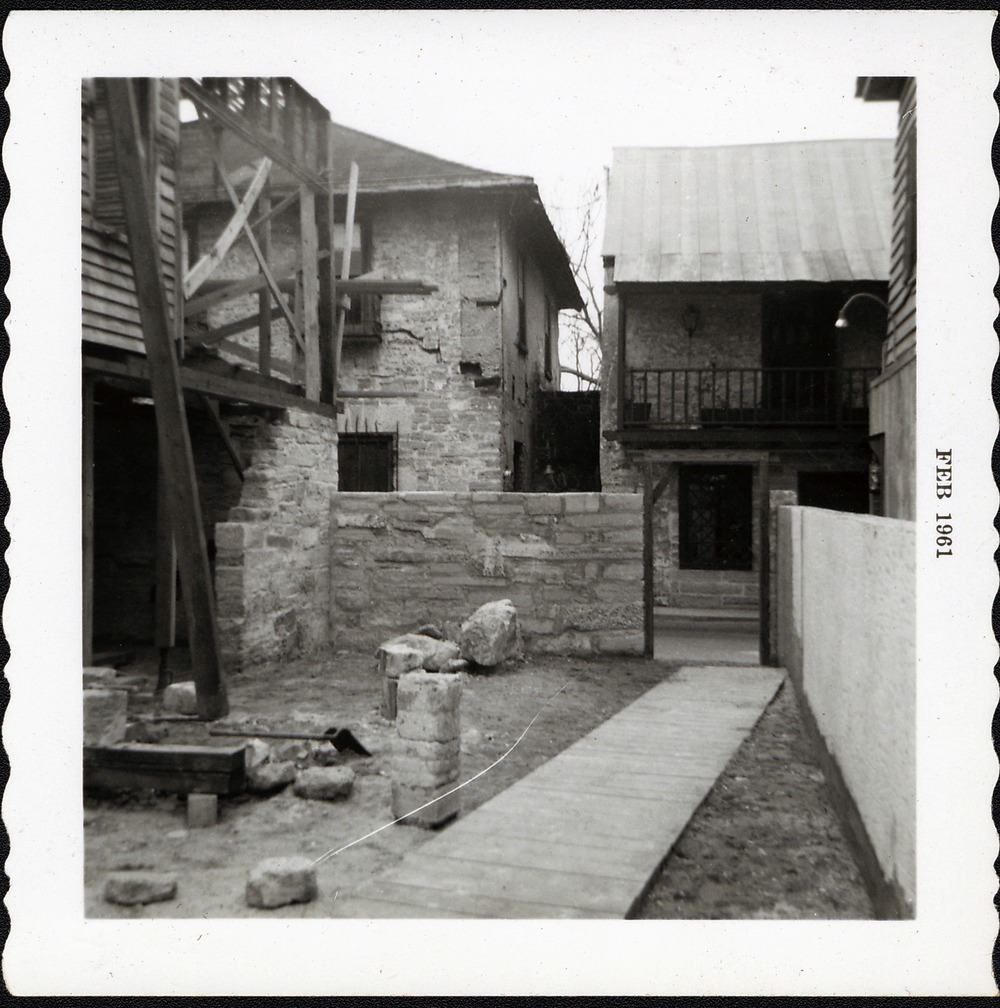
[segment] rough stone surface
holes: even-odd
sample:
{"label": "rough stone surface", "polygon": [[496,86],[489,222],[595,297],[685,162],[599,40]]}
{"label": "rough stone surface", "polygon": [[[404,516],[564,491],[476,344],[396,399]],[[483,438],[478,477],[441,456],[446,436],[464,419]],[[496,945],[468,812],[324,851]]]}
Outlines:
{"label": "rough stone surface", "polygon": [[107,902],[128,906],[140,905],[173,899],[177,892],[177,876],[173,874],[149,871],[120,871],[109,874],[105,883],[104,898]]}
{"label": "rough stone surface", "polygon": [[306,740],[293,740],[276,741],[271,747],[271,759],[277,762],[290,761],[297,764],[304,764],[309,757],[311,752],[310,743]]}
{"label": "rough stone surface", "polygon": [[408,673],[400,678],[397,699],[397,733],[400,738],[419,741],[448,741],[460,737],[460,705],[462,686],[461,676],[456,673],[431,673],[418,671]]}
{"label": "rough stone surface", "polygon": [[169,684],[163,692],[163,711],[186,715],[192,715],[197,713],[196,689],[193,681],[188,681]]}
{"label": "rough stone surface", "polygon": [[465,659],[459,658],[455,658],[444,663],[441,667],[440,671],[446,673],[452,673],[459,672],[468,668],[468,663]]}
{"label": "rough stone surface", "polygon": [[83,667],[83,684],[85,688],[97,686],[98,687],[114,685],[117,675],[116,670],[112,667]]}
{"label": "rough stone surface", "polygon": [[288,761],[266,762],[258,764],[248,769],[247,776],[247,787],[251,792],[260,793],[270,793],[286,786],[295,780],[298,772],[294,762]]}
{"label": "rough stone surface", "polygon": [[426,624],[413,631],[414,634],[429,637],[438,640],[442,640],[446,639],[446,635],[436,626],[432,624]]}
{"label": "rough stone surface", "polygon": [[519,654],[521,649],[520,629],[516,610],[509,598],[484,604],[462,625],[461,657],[482,666],[491,667],[498,665],[508,658]]}
{"label": "rough stone surface", "polygon": [[[433,800],[447,793],[454,785],[434,787],[429,787],[394,781],[392,785],[392,813],[394,818],[401,818],[404,824],[419,826],[423,828],[433,828],[442,824],[455,817],[460,812],[460,790],[434,801]],[[420,807],[433,801],[427,808]]]}
{"label": "rough stone surface", "polygon": [[382,647],[406,648],[420,653],[421,661],[419,666],[411,666],[411,668],[423,668],[429,671],[435,671],[441,668],[442,664],[459,656],[460,650],[458,645],[454,642],[414,633],[402,635],[385,643]]}
{"label": "rough stone surface", "polygon": [[218,796],[214,794],[202,794],[190,793],[187,798],[187,825],[189,829],[206,828],[216,825],[218,817]]}
{"label": "rough stone surface", "polygon": [[126,726],[125,741],[149,744],[155,744],[164,740],[169,734],[169,727],[165,724],[153,724],[143,721],[131,722]]}
{"label": "rough stone surface", "polygon": [[391,642],[386,642],[381,645],[376,653],[379,674],[392,678],[396,678],[404,672],[420,668],[424,659],[423,652],[413,647]]}
{"label": "rough stone surface", "polygon": [[271,757],[271,753],[270,746],[262,740],[258,738],[253,738],[248,741],[244,751],[245,759],[245,764],[248,771],[268,761]]}
{"label": "rough stone surface", "polygon": [[269,909],[295,903],[306,903],[315,899],[318,891],[315,867],[309,859],[296,856],[266,858],[259,862],[250,873],[246,885],[246,902],[249,907]]}
{"label": "rough stone surface", "polygon": [[83,690],[83,728],[84,746],[103,746],[112,745],[125,739],[127,723],[127,693],[121,690],[93,688]]}
{"label": "rough stone surface", "polygon": [[334,800],[348,797],[352,791],[355,775],[351,768],[340,766],[330,767],[311,767],[300,771],[296,777],[293,789],[296,795],[303,798],[322,800]]}

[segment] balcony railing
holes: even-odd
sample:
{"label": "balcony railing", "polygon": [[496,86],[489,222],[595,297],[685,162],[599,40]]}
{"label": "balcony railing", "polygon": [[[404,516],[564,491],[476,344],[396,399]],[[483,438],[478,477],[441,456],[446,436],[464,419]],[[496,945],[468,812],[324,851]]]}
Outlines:
{"label": "balcony railing", "polygon": [[878,368],[779,368],[769,369],[737,368],[731,369],[707,368],[703,369],[631,369],[626,373],[622,421],[625,429],[682,429],[724,427],[794,426],[839,427],[868,425],[868,384],[878,373]]}

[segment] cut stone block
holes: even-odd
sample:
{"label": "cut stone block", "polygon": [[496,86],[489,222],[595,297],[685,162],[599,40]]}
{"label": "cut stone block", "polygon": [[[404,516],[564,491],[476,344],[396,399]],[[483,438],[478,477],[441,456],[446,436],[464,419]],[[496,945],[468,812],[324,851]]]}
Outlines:
{"label": "cut stone block", "polygon": [[424,657],[423,653],[415,648],[390,642],[386,642],[379,647],[376,653],[379,674],[392,678],[397,678],[401,673],[421,668]]}
{"label": "cut stone block", "polygon": [[393,743],[391,765],[391,780],[404,784],[434,788],[457,783],[460,769],[460,739],[444,742],[420,742],[396,737]]}
{"label": "cut stone block", "polygon": [[217,822],[218,814],[218,796],[214,794],[202,794],[192,793],[187,796],[187,825],[189,829],[213,827]]}
{"label": "cut stone block", "polygon": [[247,787],[249,791],[256,793],[270,793],[280,789],[293,782],[296,778],[298,771],[294,763],[289,761],[281,762],[267,762],[256,765],[248,769],[247,776]]}
{"label": "cut stone block", "polygon": [[[392,784],[392,813],[394,818],[401,819],[404,824],[418,826],[424,828],[433,828],[443,824],[456,816],[460,810],[460,791],[448,794],[452,787],[426,787],[401,783],[394,780]],[[427,808],[422,808],[426,803],[434,801]]]}
{"label": "cut stone block", "polygon": [[124,690],[92,688],[83,690],[83,737],[85,746],[110,746],[125,740],[127,725],[127,705],[128,695]]}
{"label": "cut stone block", "polygon": [[105,883],[104,898],[107,902],[128,906],[145,904],[172,899],[177,895],[177,876],[173,874],[145,871],[121,871],[109,874]]}
{"label": "cut stone block", "polygon": [[350,796],[356,774],[350,768],[341,766],[313,767],[300,771],[296,778],[293,789],[296,795],[303,798],[322,800],[334,800]]}
{"label": "cut stone block", "polygon": [[508,658],[518,655],[521,650],[521,638],[516,609],[508,598],[484,604],[462,625],[461,640],[461,657],[482,666],[491,667],[498,665]]}
{"label": "cut stone block", "polygon": [[302,857],[291,856],[267,858],[258,863],[250,873],[246,887],[246,902],[249,907],[268,909],[295,903],[307,903],[315,899],[318,892],[315,867],[309,859]]}
{"label": "cut stone block", "polygon": [[197,713],[196,689],[193,680],[169,684],[164,690],[162,705],[164,711],[185,715],[193,715]]}
{"label": "cut stone block", "polygon": [[400,738],[422,741],[446,741],[460,737],[460,706],[462,683],[461,676],[456,673],[431,673],[420,671],[407,673],[400,679],[397,700],[397,731]]}
{"label": "cut stone block", "polygon": [[112,686],[116,683],[117,673],[113,667],[83,667],[83,684],[85,688],[92,687]]}
{"label": "cut stone block", "polygon": [[419,652],[421,656],[420,664],[411,668],[421,667],[430,671],[437,671],[443,663],[458,657],[460,652],[459,645],[453,641],[435,638],[417,633],[412,633],[399,636],[384,643],[381,648],[403,648]]}

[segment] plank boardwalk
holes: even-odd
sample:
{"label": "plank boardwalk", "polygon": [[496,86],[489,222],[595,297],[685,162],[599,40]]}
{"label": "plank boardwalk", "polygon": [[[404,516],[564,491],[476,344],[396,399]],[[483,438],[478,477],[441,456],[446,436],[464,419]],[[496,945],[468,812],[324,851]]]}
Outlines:
{"label": "plank boardwalk", "polygon": [[463,816],[352,894],[342,893],[334,907],[338,918],[626,918],[694,813],[774,695],[783,678],[784,670],[761,667],[685,667],[552,759],[468,815]]}

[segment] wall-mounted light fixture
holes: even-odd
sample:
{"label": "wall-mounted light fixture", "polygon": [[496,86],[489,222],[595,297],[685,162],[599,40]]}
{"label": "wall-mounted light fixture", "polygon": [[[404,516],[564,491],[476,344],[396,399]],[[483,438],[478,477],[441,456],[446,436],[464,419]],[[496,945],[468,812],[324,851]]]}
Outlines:
{"label": "wall-mounted light fixture", "polygon": [[681,317],[682,324],[690,341],[692,339],[700,321],[700,313],[698,308],[693,305],[688,305],[684,310]]}
{"label": "wall-mounted light fixture", "polygon": [[851,296],[845,303],[840,310],[834,324],[837,329],[848,328],[850,324],[847,317],[847,312],[851,305],[859,299],[868,299],[877,303],[885,310],[888,316],[889,308],[888,304],[884,300],[873,294],[866,292],[858,292]]}

